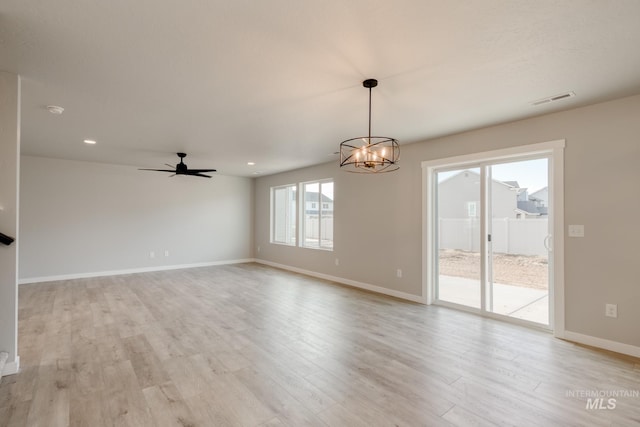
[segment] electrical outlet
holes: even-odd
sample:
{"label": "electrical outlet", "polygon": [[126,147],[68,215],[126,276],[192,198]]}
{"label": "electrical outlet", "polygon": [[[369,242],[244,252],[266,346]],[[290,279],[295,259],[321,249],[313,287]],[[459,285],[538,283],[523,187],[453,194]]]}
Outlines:
{"label": "electrical outlet", "polygon": [[257,248],[257,252],[260,252],[261,251],[261,247],[259,245]]}
{"label": "electrical outlet", "polygon": [[167,257],[169,257],[169,250],[165,250],[164,252],[164,256]]}
{"label": "electrical outlet", "polygon": [[397,270],[396,274],[398,278],[402,278],[402,271],[401,269],[397,269]]}
{"label": "electrical outlet", "polygon": [[149,256],[151,258],[155,258],[155,253],[154,251],[150,251]]}
{"label": "electrical outlet", "polygon": [[339,260],[337,257],[335,260],[335,265],[338,266],[339,266]]}
{"label": "electrical outlet", "polygon": [[605,309],[605,315],[608,317],[617,318],[617,304],[606,304]]}

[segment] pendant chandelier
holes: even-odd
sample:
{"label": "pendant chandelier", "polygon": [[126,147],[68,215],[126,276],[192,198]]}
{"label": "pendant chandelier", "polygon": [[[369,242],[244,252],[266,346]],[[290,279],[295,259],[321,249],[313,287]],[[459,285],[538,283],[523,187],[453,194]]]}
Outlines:
{"label": "pendant chandelier", "polygon": [[371,136],[371,91],[379,82],[375,79],[368,79],[363,82],[363,86],[369,89],[369,107],[368,136],[364,137],[357,137],[343,141],[340,145],[340,167],[349,172],[360,173],[381,173],[394,171],[399,169],[398,163],[400,151],[398,141],[389,137]]}

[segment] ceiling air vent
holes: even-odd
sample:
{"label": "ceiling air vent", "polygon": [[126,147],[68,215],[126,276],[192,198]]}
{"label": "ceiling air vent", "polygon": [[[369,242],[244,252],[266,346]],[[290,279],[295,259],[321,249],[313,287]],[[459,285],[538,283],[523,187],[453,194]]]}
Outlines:
{"label": "ceiling air vent", "polygon": [[553,102],[558,101],[564,99],[570,98],[575,96],[575,92],[568,92],[564,93],[548,97],[531,102],[531,105],[536,106]]}

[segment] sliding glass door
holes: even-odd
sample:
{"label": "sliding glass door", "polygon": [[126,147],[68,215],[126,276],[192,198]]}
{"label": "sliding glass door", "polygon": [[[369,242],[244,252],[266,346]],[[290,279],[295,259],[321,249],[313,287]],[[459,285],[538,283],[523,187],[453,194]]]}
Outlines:
{"label": "sliding glass door", "polygon": [[436,255],[433,265],[437,270],[435,277],[435,299],[446,304],[454,304],[494,315],[505,316],[543,325],[549,325],[550,302],[549,295],[552,272],[549,266],[549,252],[551,248],[550,217],[552,210],[550,205],[549,158],[541,156],[467,165],[463,168],[451,169],[436,169],[434,173],[435,193],[433,208]]}

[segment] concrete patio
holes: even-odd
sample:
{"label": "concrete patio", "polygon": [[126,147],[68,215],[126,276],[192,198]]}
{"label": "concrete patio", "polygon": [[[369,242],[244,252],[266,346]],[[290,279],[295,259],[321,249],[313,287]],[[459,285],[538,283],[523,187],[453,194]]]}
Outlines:
{"label": "concrete patio", "polygon": [[[493,312],[499,314],[547,325],[549,321],[548,308],[549,304],[548,297],[548,290],[535,289],[513,285],[493,283]],[[480,308],[480,282],[476,280],[444,275],[439,275],[439,299],[445,301],[472,307]]]}

